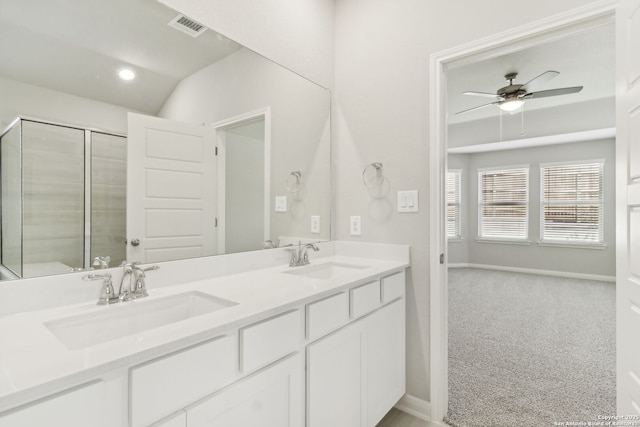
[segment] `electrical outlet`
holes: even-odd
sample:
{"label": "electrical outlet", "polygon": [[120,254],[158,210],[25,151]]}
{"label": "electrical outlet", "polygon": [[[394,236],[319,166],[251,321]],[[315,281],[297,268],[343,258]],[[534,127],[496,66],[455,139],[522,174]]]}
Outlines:
{"label": "electrical outlet", "polygon": [[320,216],[311,216],[311,233],[320,233]]}
{"label": "electrical outlet", "polygon": [[361,223],[361,216],[351,216],[350,219],[350,235],[355,236],[359,236],[362,234]]}

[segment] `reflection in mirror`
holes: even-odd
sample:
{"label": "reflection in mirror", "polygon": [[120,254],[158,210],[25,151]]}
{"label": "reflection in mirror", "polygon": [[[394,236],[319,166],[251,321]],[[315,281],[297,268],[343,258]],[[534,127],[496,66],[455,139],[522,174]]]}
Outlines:
{"label": "reflection in mirror", "polygon": [[[329,91],[204,27],[196,34],[172,26],[178,13],[152,0],[111,0],[107,2],[87,2],[80,0],[1,0],[0,38],[15,41],[0,45],[1,56],[12,60],[0,62],[0,124],[5,130],[0,140],[1,212],[0,277],[4,279],[39,276],[104,266],[107,256],[114,267],[124,259],[152,262],[238,252],[329,239],[330,181],[329,150]],[[287,188],[291,171],[300,171],[305,191],[290,192]],[[126,67],[136,74],[132,81],[119,80],[116,73]]]}

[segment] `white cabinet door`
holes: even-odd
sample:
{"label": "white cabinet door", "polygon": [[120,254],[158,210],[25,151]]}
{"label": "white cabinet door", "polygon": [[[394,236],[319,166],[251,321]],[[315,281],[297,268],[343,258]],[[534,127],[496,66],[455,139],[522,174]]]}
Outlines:
{"label": "white cabinet door", "polygon": [[309,346],[307,352],[307,411],[308,427],[374,427],[402,396],[405,392],[405,299],[400,299],[362,319]]}
{"label": "white cabinet door", "polygon": [[363,397],[362,393],[365,388],[362,361],[365,345],[364,322],[356,322],[308,347],[307,352],[307,418],[308,422],[307,427],[364,427],[363,412]]}
{"label": "white cabinet door", "polygon": [[375,426],[405,393],[406,376],[405,367],[405,300],[400,299],[378,311],[367,320],[367,400],[367,426]]}
{"label": "white cabinet door", "polygon": [[274,365],[266,368],[195,404],[187,409],[187,427],[304,427],[304,368],[302,356],[298,353]]}

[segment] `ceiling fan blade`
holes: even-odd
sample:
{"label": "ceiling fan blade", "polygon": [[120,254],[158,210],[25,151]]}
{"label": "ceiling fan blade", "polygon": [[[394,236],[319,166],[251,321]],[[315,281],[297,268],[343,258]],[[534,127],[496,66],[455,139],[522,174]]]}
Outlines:
{"label": "ceiling fan blade", "polygon": [[522,90],[531,91],[531,86],[535,86],[538,85],[543,84],[554,78],[560,74],[556,71],[549,70],[537,76],[530,80],[521,87]]}
{"label": "ceiling fan blade", "polygon": [[554,89],[542,91],[532,92],[526,94],[521,97],[523,99],[535,99],[554,96],[565,95],[580,92],[583,88],[583,86],[578,86],[574,87],[570,87]]}
{"label": "ceiling fan blade", "polygon": [[496,101],[496,102],[486,104],[475,107],[457,112],[456,115],[472,111],[484,108],[488,106],[500,104],[500,101]]}
{"label": "ceiling fan blade", "polygon": [[499,95],[490,93],[481,92],[471,91],[461,93],[464,95],[478,96],[491,98],[495,99],[499,99],[500,97]]}

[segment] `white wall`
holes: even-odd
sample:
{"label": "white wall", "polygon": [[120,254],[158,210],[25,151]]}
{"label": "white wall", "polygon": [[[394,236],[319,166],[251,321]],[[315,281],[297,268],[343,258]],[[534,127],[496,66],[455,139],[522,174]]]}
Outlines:
{"label": "white wall", "polygon": [[[507,141],[551,135],[609,128],[615,127],[615,96],[591,101],[542,109],[526,110],[524,116],[524,135],[522,135],[522,119],[521,114],[508,115],[504,114],[502,120],[502,139]],[[494,117],[449,125],[448,130],[448,148],[487,143],[492,143],[500,140],[500,122],[498,112]]]}
{"label": "white wall", "polygon": [[[271,114],[271,236],[274,241],[279,236],[307,236],[325,240],[330,238],[329,222],[331,197],[330,190],[330,145],[329,134],[330,96],[328,91],[246,49],[242,49],[183,80],[169,98],[159,114],[160,117],[186,122],[211,124],[270,106]],[[306,195],[300,200],[294,200],[286,189],[286,181],[291,171],[302,171],[302,178],[306,188]],[[273,212],[274,196],[288,196],[287,213]],[[319,215],[321,222],[320,234],[310,235],[310,219],[311,215]]]}
{"label": "white wall", "polygon": [[[606,140],[483,153],[449,156],[450,163],[460,164],[460,158],[467,157],[468,167],[464,174],[468,191],[463,193],[464,213],[467,218],[467,227],[462,230],[467,249],[467,260],[463,258],[464,254],[450,251],[449,262],[503,266],[615,277],[615,141],[611,139]],[[540,238],[540,164],[558,162],[590,161],[604,158],[604,241],[605,249],[588,249],[541,246],[536,243]],[[478,170],[485,168],[501,168],[516,165],[529,165],[529,245],[511,245],[476,241],[478,230]],[[449,247],[457,245],[453,242]]]}
{"label": "white wall", "polygon": [[333,24],[334,0],[272,0],[268,1],[246,0],[159,0],[163,3],[197,20],[221,34],[255,51],[328,88],[332,86],[333,76]]}
{"label": "white wall", "polygon": [[0,126],[0,132],[4,130],[17,116],[23,116],[86,128],[90,128],[122,134],[126,134],[127,128],[127,113],[130,109],[88,99],[7,79],[0,78]]}
{"label": "white wall", "polygon": [[[584,5],[585,0],[543,0],[536,2],[518,0],[456,1],[424,0],[336,0],[335,46],[334,129],[333,140],[336,183],[336,238],[343,239],[411,244],[411,268],[408,278],[407,361],[407,392],[420,399],[429,400],[429,271],[431,259],[435,263],[439,254],[429,254],[429,171],[429,59],[432,54]],[[386,200],[371,200],[361,182],[360,175],[365,164],[381,160],[392,183],[391,193]],[[421,213],[415,214],[399,214],[395,212],[395,191],[402,189],[419,189]],[[362,237],[350,237],[348,230],[348,216],[362,214]]]}

